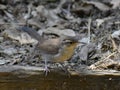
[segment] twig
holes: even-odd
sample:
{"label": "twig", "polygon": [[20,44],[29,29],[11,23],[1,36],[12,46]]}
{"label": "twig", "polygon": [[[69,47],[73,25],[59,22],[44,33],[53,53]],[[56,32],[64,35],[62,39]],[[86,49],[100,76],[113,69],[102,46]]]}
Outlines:
{"label": "twig", "polygon": [[91,23],[92,19],[90,17],[88,20],[88,45],[90,42],[90,31]]}
{"label": "twig", "polygon": [[103,63],[107,60],[112,56],[116,54],[118,52],[116,51],[112,53],[102,60],[99,61],[89,66],[89,69],[93,69],[97,68],[97,66]]}
{"label": "twig", "polygon": [[119,52],[117,49],[117,46],[114,39],[113,39],[111,35],[110,34],[110,38],[112,42],[113,50],[113,51],[117,50]]}

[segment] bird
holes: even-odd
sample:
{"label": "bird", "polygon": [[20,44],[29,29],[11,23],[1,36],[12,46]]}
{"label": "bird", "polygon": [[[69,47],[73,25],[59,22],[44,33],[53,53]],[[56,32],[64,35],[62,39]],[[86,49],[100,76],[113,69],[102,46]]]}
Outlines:
{"label": "bird", "polygon": [[79,42],[79,37],[75,36],[67,36],[55,38],[49,38],[49,39],[44,37],[39,34],[38,33],[37,31],[27,26],[20,26],[22,27],[18,27],[17,30],[19,30],[23,31],[27,33],[33,38],[38,41],[37,46],[36,44],[36,48],[40,50],[40,54],[41,54],[43,61],[44,59],[45,64],[45,68],[46,76],[48,72],[50,72],[50,70],[48,68],[47,63],[48,61],[57,62],[63,62],[69,59],[70,59],[74,52],[75,47],[76,47]]}

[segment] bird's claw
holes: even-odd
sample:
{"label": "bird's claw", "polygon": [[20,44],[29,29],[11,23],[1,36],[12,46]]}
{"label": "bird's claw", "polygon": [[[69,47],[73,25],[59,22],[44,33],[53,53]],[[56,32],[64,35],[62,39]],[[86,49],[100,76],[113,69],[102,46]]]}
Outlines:
{"label": "bird's claw", "polygon": [[48,72],[50,72],[50,70],[46,65],[44,71],[45,72],[45,76],[47,76]]}

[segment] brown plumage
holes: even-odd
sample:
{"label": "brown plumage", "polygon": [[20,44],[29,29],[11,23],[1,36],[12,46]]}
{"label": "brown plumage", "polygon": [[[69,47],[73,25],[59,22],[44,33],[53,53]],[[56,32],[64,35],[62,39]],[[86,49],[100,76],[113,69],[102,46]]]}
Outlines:
{"label": "brown plumage", "polygon": [[[45,67],[46,73],[49,71],[47,67],[47,61],[50,60],[48,61],[58,62],[62,62],[66,60],[70,59],[74,52],[74,50],[78,42],[79,38],[77,36],[73,37],[68,36],[64,37],[60,37],[56,38],[47,39],[39,35],[34,29],[27,27],[23,26],[25,27],[20,27],[16,29],[21,30],[28,33],[29,35],[38,41],[37,48],[38,49],[39,49],[43,59],[45,60]],[[70,43],[67,43],[68,42]]]}

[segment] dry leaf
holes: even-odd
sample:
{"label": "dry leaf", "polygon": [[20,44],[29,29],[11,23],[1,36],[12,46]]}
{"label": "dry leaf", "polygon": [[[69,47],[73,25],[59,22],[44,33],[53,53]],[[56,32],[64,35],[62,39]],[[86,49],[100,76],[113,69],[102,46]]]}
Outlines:
{"label": "dry leaf", "polygon": [[48,22],[47,25],[48,26],[52,26],[56,25],[56,24],[60,19],[57,15],[58,12],[60,12],[55,9],[53,10],[49,10],[44,7],[44,6],[41,5],[36,8],[36,9],[39,14],[46,17]]}
{"label": "dry leaf", "polygon": [[88,1],[84,3],[95,5],[93,6],[97,7],[99,10],[103,11],[106,11],[110,9],[110,7],[100,2],[90,1]]}
{"label": "dry leaf", "polygon": [[95,51],[95,45],[92,43],[85,45],[81,47],[81,52],[80,50],[79,56],[81,60],[85,60],[85,62],[88,58],[88,54],[93,51]]}
{"label": "dry leaf", "polygon": [[89,15],[91,11],[93,8],[93,6],[89,4],[85,4],[85,5],[73,8],[71,11],[71,12],[75,13],[80,16],[85,15]]}
{"label": "dry leaf", "polygon": [[19,32],[16,30],[5,30],[3,33],[4,38],[5,37],[8,37],[14,40],[18,40],[21,44],[31,43],[35,43],[37,41],[35,39],[31,38],[28,34],[23,32]]}
{"label": "dry leaf", "polygon": [[120,30],[116,30],[118,31],[113,32],[111,36],[113,37],[111,38],[114,38],[118,40],[120,40]]}
{"label": "dry leaf", "polygon": [[120,0],[112,0],[111,3],[113,5],[112,8],[114,9],[120,6]]}
{"label": "dry leaf", "polygon": [[98,27],[106,21],[112,19],[114,17],[105,17],[107,18],[100,19],[96,19],[97,24],[97,28]]}
{"label": "dry leaf", "polygon": [[0,10],[4,10],[8,8],[4,5],[2,4],[1,4],[0,5]]}
{"label": "dry leaf", "polygon": [[[50,34],[50,33],[55,34],[61,36],[63,35],[68,36],[75,36],[76,35],[74,31],[71,29],[61,29],[53,27],[50,27],[41,31],[45,32],[43,33]],[[38,32],[40,32],[39,30]]]}

